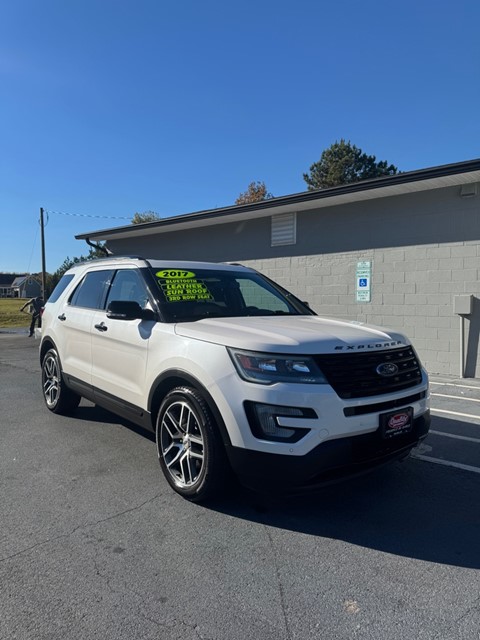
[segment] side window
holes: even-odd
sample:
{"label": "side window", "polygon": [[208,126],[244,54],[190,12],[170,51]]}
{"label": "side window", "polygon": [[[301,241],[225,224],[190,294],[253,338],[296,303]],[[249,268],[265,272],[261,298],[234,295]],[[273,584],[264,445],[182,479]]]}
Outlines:
{"label": "side window", "polygon": [[106,305],[107,309],[110,301],[136,301],[143,309],[147,308],[149,301],[148,293],[142,276],[134,269],[123,269],[116,272],[113,281],[109,290]]}
{"label": "side window", "polygon": [[271,313],[289,313],[290,309],[286,303],[276,295],[258,284],[254,281],[247,279],[239,279],[240,289],[245,302],[245,306],[254,308],[260,310],[267,311]]}
{"label": "side window", "polygon": [[106,290],[112,280],[113,270],[104,270],[100,271],[94,271],[87,273],[79,285],[75,290],[70,300],[70,304],[73,306],[95,309],[101,309]]}
{"label": "side window", "polygon": [[63,275],[59,282],[57,284],[47,301],[51,303],[56,302],[74,277],[73,273],[67,275]]}

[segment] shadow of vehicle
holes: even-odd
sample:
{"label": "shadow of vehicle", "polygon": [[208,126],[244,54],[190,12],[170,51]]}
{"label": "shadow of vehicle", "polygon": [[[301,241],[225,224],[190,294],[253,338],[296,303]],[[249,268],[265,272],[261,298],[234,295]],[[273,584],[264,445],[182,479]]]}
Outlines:
{"label": "shadow of vehicle", "polygon": [[88,422],[95,422],[109,424],[118,424],[123,426],[133,432],[155,443],[155,434],[151,431],[135,424],[135,423],[123,419],[117,415],[97,405],[95,405],[83,399],[81,404],[75,411],[73,415],[76,419],[82,420]]}
{"label": "shadow of vehicle", "polygon": [[[405,461],[387,465],[361,477],[331,485],[311,493],[296,495],[271,495],[255,493],[234,483],[228,495],[202,507],[230,516],[276,528],[317,536],[321,546],[321,538],[343,540],[350,544],[425,561],[470,568],[480,568],[480,510],[478,497],[480,493],[480,475],[407,458]],[[155,441],[154,434],[97,406],[80,406],[74,415],[81,420],[118,424],[151,441]]]}
{"label": "shadow of vehicle", "polygon": [[330,486],[309,495],[287,496],[270,496],[254,494],[246,490],[239,490],[233,500],[231,496],[209,507],[226,514],[268,526],[307,534],[323,538],[342,540],[351,544],[424,561],[471,568],[480,568],[480,512],[478,497],[480,489],[480,475],[409,459],[383,468],[359,478]]}

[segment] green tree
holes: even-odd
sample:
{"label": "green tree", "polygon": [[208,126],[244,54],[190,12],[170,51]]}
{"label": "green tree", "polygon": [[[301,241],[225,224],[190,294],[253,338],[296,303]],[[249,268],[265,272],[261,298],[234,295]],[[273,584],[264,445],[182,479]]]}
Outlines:
{"label": "green tree", "polygon": [[309,173],[304,173],[303,177],[308,186],[308,190],[313,190],[326,188],[384,176],[394,175],[398,173],[397,167],[384,161],[377,162],[375,156],[367,154],[351,143],[342,139],[333,144],[327,149],[323,151],[319,161],[311,165]]}
{"label": "green tree", "polygon": [[235,202],[237,205],[241,204],[245,204],[257,202],[273,198],[273,195],[267,191],[267,187],[263,181],[252,181],[248,186],[247,190],[239,195]]}
{"label": "green tree", "polygon": [[85,256],[81,255],[73,258],[67,257],[56,271],[52,274],[46,274],[46,280],[47,298],[66,271],[76,264],[87,261],[106,257],[105,253],[102,249],[105,245],[100,243],[98,247],[91,247],[87,255]]}
{"label": "green tree", "polygon": [[146,211],[142,213],[136,212],[133,217],[131,223],[134,224],[141,224],[145,223],[154,222],[159,220],[162,218],[158,214],[152,211]]}

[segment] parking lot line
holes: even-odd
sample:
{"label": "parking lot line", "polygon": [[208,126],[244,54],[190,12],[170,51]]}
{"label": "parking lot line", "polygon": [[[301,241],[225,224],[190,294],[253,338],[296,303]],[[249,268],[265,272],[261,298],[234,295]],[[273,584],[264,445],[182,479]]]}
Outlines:
{"label": "parking lot line", "polygon": [[471,437],[458,435],[445,432],[443,432],[435,430],[430,430],[429,433],[441,436],[448,437],[460,440],[478,443],[480,444],[480,439]]}
{"label": "parking lot line", "polygon": [[[412,458],[476,473],[480,473],[480,468],[477,455],[480,438],[478,431],[480,424],[480,413],[479,409],[480,395],[480,385],[478,380],[468,380],[452,379],[448,381],[441,378],[430,379],[432,405],[431,410],[432,416],[437,416],[437,423],[445,430],[440,431],[435,422],[431,425],[438,428],[430,429],[431,438],[427,440],[425,447],[421,446],[412,452]],[[436,408],[439,406],[448,408]]]}
{"label": "parking lot line", "polygon": [[457,396],[438,393],[433,393],[430,395],[437,397],[449,398],[459,400],[470,402],[476,402],[480,403],[480,399],[474,398],[470,398],[463,396]]}
{"label": "parking lot line", "polygon": [[471,466],[455,462],[432,457],[421,454],[412,453],[412,457],[415,459],[445,466],[453,467],[464,470],[476,473],[480,473],[480,467]]}
{"label": "parking lot line", "polygon": [[432,413],[436,413],[452,415],[460,417],[472,418],[473,419],[480,420],[480,415],[462,413],[453,411],[437,409],[432,407],[431,411]]}
{"label": "parking lot line", "polygon": [[456,383],[447,382],[435,381],[431,379],[430,380],[430,384],[433,384],[441,386],[451,386],[461,388],[480,390],[480,385],[475,386],[473,385],[460,384]]}

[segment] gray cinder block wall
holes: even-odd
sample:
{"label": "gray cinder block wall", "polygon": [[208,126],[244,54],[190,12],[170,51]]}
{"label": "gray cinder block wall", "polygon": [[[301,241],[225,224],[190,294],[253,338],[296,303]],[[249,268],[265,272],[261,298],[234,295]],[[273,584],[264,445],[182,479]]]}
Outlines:
{"label": "gray cinder block wall", "polygon": [[[245,261],[248,265],[261,271],[292,291],[303,300],[307,300],[316,312],[323,315],[375,324],[400,330],[412,340],[428,372],[460,376],[460,317],[454,313],[454,296],[468,294],[473,295],[473,313],[465,319],[465,376],[480,377],[479,345],[480,321],[480,242],[472,241],[443,245],[435,244],[318,255]],[[372,265],[371,303],[356,303],[356,268],[359,261],[370,261]]]}

